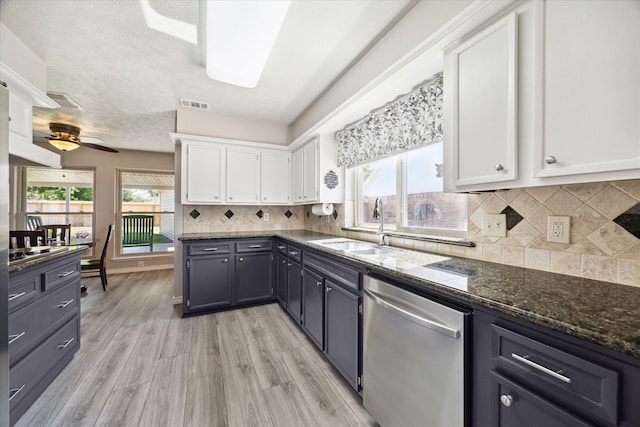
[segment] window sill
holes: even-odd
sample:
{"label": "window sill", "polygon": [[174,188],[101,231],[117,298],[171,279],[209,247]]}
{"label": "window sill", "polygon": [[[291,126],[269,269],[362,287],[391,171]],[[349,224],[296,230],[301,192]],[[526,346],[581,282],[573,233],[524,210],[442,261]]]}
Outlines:
{"label": "window sill", "polygon": [[[452,237],[441,236],[425,235],[406,233],[394,231],[385,231],[384,234],[393,237],[403,238],[415,240],[454,245],[468,247],[473,247],[476,245],[469,240]],[[365,228],[351,227],[342,227],[341,230],[346,231],[357,232],[369,234],[377,234],[377,230]]]}

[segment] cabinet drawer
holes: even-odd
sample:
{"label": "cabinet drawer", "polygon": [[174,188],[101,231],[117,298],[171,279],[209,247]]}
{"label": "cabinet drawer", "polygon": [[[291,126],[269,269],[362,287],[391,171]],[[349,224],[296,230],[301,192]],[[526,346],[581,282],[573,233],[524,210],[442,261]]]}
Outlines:
{"label": "cabinet drawer", "polygon": [[337,283],[355,291],[360,291],[360,276],[359,271],[341,263],[314,255],[314,254],[307,252],[305,255],[305,259],[304,264],[315,269],[323,275],[330,278]]}
{"label": "cabinet drawer", "polygon": [[237,242],[237,252],[249,252],[268,251],[272,251],[272,241],[268,239],[259,239],[253,240],[245,240]]}
{"label": "cabinet drawer", "polygon": [[32,391],[46,374],[65,356],[76,351],[79,345],[79,317],[75,317],[35,349],[31,353],[10,369],[10,394],[9,392],[10,406],[12,409]]}
{"label": "cabinet drawer", "polygon": [[620,402],[619,392],[621,379],[618,372],[612,370],[505,328],[495,324],[491,324],[491,354],[496,370],[504,372],[522,384],[573,410],[578,413],[614,424],[618,423]]}
{"label": "cabinet drawer", "polygon": [[9,318],[9,355],[10,365],[14,364],[22,354],[42,338],[46,336],[53,330],[75,313],[79,313],[78,291],[80,284],[78,279],[57,290],[41,298],[33,304],[11,314]]}
{"label": "cabinet drawer", "polygon": [[287,244],[281,241],[277,241],[276,244],[276,250],[280,253],[286,256],[288,255],[288,251]]}
{"label": "cabinet drawer", "polygon": [[288,245],[287,248],[287,255],[289,258],[298,262],[301,262],[302,258],[302,250],[298,247],[290,245]]}
{"label": "cabinet drawer", "polygon": [[204,243],[192,244],[189,245],[188,254],[191,255],[205,255],[226,254],[231,252],[231,243],[227,242],[220,242],[213,240],[215,241],[209,241]]}
{"label": "cabinet drawer", "polygon": [[42,291],[52,290],[53,289],[64,285],[80,277],[80,261],[75,259],[71,262],[67,261],[53,265],[51,269],[44,274],[44,281],[42,285]]}
{"label": "cabinet drawer", "polygon": [[40,291],[40,275],[33,275],[14,282],[10,278],[11,285],[9,286],[8,299],[8,305],[10,313],[16,310],[37,298]]}

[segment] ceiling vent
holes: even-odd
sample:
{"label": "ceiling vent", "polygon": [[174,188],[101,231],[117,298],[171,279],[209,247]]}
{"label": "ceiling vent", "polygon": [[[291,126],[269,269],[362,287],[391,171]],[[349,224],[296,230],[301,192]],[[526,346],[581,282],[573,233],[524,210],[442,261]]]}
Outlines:
{"label": "ceiling vent", "polygon": [[59,104],[61,108],[67,108],[72,109],[83,110],[83,108],[74,100],[66,94],[51,92],[47,92],[47,96]]}
{"label": "ceiling vent", "polygon": [[210,104],[206,102],[202,102],[181,98],[179,99],[180,103],[180,106],[186,108],[190,108],[204,110],[211,110]]}

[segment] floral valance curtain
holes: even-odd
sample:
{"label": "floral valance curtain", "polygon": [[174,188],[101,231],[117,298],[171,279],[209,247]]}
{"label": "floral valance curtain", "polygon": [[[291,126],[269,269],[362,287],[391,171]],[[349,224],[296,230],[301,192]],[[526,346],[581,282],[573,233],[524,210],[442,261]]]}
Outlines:
{"label": "floral valance curtain", "polygon": [[390,103],[381,109],[364,117],[359,121],[335,133],[335,139],[338,145],[337,150],[337,161],[339,166],[344,165],[350,167],[401,151],[442,141],[442,74],[440,73],[437,77],[401,98]]}

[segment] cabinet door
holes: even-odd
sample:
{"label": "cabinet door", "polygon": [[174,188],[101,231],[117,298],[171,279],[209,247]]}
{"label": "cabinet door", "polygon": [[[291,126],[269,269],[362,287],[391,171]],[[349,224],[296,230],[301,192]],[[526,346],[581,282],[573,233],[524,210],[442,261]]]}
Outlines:
{"label": "cabinet door", "polygon": [[303,292],[302,297],[302,326],[313,342],[317,345],[320,350],[323,350],[324,338],[323,310],[324,306],[324,289],[323,278],[311,270],[303,269],[302,288]]}
{"label": "cabinet door", "polygon": [[301,309],[302,287],[301,266],[296,262],[289,260],[288,263],[287,298],[287,310],[289,313],[298,324],[301,322]]}
{"label": "cabinet door", "polygon": [[271,299],[273,295],[272,274],[272,252],[265,252],[263,253],[257,253],[237,255],[237,295],[236,302],[239,303]]}
{"label": "cabinet door", "polygon": [[226,167],[227,171],[226,178],[226,190],[227,202],[232,204],[241,203],[249,203],[256,204],[258,201],[258,183],[259,155],[256,151],[227,149],[226,158]]}
{"label": "cabinet door", "polygon": [[304,194],[304,152],[302,148],[301,148],[294,152],[293,151],[292,160],[293,165],[292,170],[292,180],[293,202],[303,202]]}
{"label": "cabinet door", "polygon": [[354,389],[358,390],[358,383],[360,360],[360,310],[361,298],[329,280],[325,278],[325,305],[326,309],[325,318],[325,351],[328,358]]}
{"label": "cabinet door", "polygon": [[261,152],[260,180],[261,192],[260,202],[264,204],[289,203],[290,199],[290,154],[287,152]]}
{"label": "cabinet door", "polygon": [[640,168],[640,95],[637,89],[640,85],[640,50],[637,45],[640,38],[640,8],[637,2],[546,1],[545,6],[544,37],[544,80],[542,140],[535,153],[534,173],[538,177],[544,177],[627,170]]}
{"label": "cabinet door", "polygon": [[207,257],[202,257],[193,257],[187,260],[187,287],[185,294],[187,297],[187,310],[193,310],[220,307],[232,304],[232,277],[231,264],[229,256]]}
{"label": "cabinet door", "polygon": [[287,265],[288,261],[286,257],[281,255],[277,255],[276,263],[277,263],[276,271],[277,271],[276,278],[277,276],[277,296],[280,303],[282,307],[286,308],[287,302],[287,289],[288,269]]}
{"label": "cabinet door", "polygon": [[11,119],[9,123],[9,137],[12,142],[16,141],[22,144],[32,144],[32,114],[33,108],[31,103],[20,96],[13,92],[9,92],[9,115]]}
{"label": "cabinet door", "polygon": [[533,393],[518,384],[495,372],[491,372],[492,376],[492,395],[494,399],[494,419],[489,425],[504,427],[586,427],[591,425],[570,412],[555,405],[540,396]]}
{"label": "cabinet door", "polygon": [[183,169],[182,173],[183,177],[183,203],[201,203],[205,204],[218,203],[222,203],[224,199],[222,194],[223,184],[223,176],[222,164],[224,152],[224,148],[215,145],[186,143],[183,143]]}
{"label": "cabinet door", "polygon": [[517,14],[513,12],[445,53],[445,84],[444,89],[445,139],[449,152],[444,163],[448,174],[445,179],[445,191],[472,185],[515,180],[517,176],[517,48]]}
{"label": "cabinet door", "polygon": [[303,198],[304,202],[317,201],[318,199],[318,140],[315,139],[307,144],[303,147],[304,154],[303,165]]}

